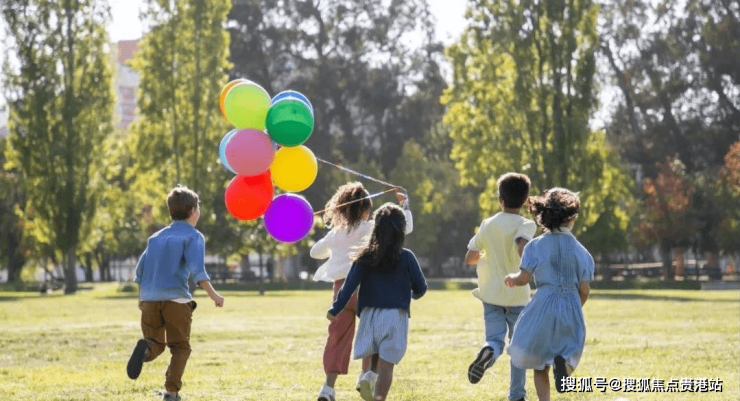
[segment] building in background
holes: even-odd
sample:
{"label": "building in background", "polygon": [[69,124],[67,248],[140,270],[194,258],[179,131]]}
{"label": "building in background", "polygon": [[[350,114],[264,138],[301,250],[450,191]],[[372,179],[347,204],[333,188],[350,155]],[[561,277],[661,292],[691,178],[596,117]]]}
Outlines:
{"label": "building in background", "polygon": [[127,40],[117,42],[116,67],[115,86],[117,102],[116,107],[116,113],[119,119],[117,127],[126,130],[129,125],[133,122],[136,116],[136,90],[139,80],[139,74],[126,63],[133,58],[134,54],[138,49],[138,44],[139,40]]}

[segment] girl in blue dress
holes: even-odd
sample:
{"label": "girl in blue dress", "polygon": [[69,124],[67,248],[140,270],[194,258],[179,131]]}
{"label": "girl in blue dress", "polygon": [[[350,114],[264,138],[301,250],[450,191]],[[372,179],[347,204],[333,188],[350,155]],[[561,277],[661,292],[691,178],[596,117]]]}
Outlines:
{"label": "girl in blue dress", "polygon": [[593,258],[571,233],[580,205],[578,194],[563,188],[553,188],[541,195],[530,199],[529,212],[535,215],[535,220],[547,232],[528,243],[524,248],[519,272],[505,277],[505,284],[509,287],[528,285],[533,274],[537,290],[532,300],[524,309],[516,322],[508,351],[513,365],[523,369],[534,369],[535,388],[540,401],[550,401],[549,368],[554,365],[555,388],[559,392],[565,391],[564,380],[578,364],[584,348],[586,330],[582,306],[587,300],[594,274]]}

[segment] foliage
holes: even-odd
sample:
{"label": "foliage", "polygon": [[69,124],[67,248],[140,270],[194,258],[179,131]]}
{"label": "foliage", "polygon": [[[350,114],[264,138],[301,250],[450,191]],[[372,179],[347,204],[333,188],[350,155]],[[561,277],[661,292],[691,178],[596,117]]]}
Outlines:
{"label": "foliage", "polygon": [[19,210],[26,234],[53,258],[62,256],[66,274],[66,292],[76,291],[76,248],[90,235],[89,224],[94,217],[99,199],[97,171],[101,161],[101,143],[112,129],[113,97],[108,37],[105,28],[108,9],[106,4],[90,0],[40,1],[21,1],[10,0],[2,2],[2,13],[7,24],[16,66],[5,65],[6,97],[10,106],[9,128],[11,133],[6,155],[6,170],[19,171],[27,201]]}

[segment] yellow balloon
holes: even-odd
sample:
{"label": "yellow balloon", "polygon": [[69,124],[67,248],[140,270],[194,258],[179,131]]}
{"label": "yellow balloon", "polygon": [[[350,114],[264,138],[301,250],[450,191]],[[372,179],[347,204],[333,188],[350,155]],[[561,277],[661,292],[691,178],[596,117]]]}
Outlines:
{"label": "yellow balloon", "polygon": [[282,147],[276,153],[270,168],[272,179],[276,186],[288,192],[300,192],[310,187],[316,178],[318,169],[316,157],[310,149],[305,146],[302,145],[294,147]]}

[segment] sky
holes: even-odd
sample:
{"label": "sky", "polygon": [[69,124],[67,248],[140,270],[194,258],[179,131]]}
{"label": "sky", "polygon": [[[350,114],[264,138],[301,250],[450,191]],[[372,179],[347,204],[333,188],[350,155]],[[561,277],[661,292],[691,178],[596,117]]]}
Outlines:
{"label": "sky", "polygon": [[[141,38],[143,27],[138,18],[139,11],[143,3],[143,0],[110,0],[111,10],[112,8],[113,23],[109,28],[110,36],[113,41],[136,39]],[[450,44],[462,31],[464,27],[464,12],[467,1],[459,0],[428,0],[432,11],[437,20],[437,37],[446,44]],[[328,2],[332,0],[321,0],[324,2]]]}

